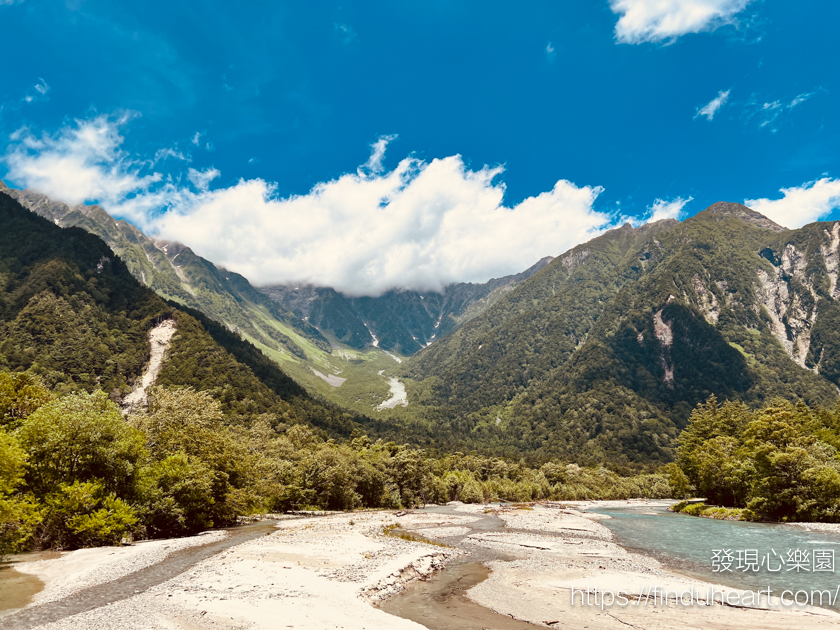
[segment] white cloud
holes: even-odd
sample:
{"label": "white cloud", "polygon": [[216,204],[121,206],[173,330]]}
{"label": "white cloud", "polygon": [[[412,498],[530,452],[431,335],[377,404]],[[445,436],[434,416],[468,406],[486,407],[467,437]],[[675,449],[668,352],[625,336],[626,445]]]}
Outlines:
{"label": "white cloud", "polygon": [[220,176],[220,171],[214,168],[210,168],[200,171],[189,167],[187,177],[192,184],[201,192],[206,192],[209,188],[210,182]]}
{"label": "white cloud", "polygon": [[679,219],[683,209],[686,204],[693,200],[693,196],[687,198],[677,197],[671,200],[666,200],[657,198],[652,205],[648,207],[650,215],[646,222],[654,222],[665,219]]}
{"label": "white cloud", "polygon": [[737,23],[735,16],[746,8],[752,0],[610,0],[610,6],[613,12],[621,15],[615,27],[616,40],[621,43],[636,44],[647,42],[672,41],[685,34],[714,30],[723,25]]}
{"label": "white cloud", "polygon": [[346,24],[338,23],[334,23],[334,27],[335,31],[342,34],[343,43],[348,44],[355,40],[357,36],[356,31],[350,26]]}
{"label": "white cloud", "polygon": [[556,57],[556,50],[552,43],[553,42],[549,42],[545,49],[545,53],[547,58],[549,62],[553,62]]}
{"label": "white cloud", "polygon": [[815,92],[808,93],[804,93],[797,96],[786,106],[788,109],[792,109],[814,96]]}
{"label": "white cloud", "polygon": [[161,179],[159,174],[139,176],[140,167],[130,160],[119,148],[123,141],[117,129],[131,117],[126,114],[114,122],[104,115],[84,122],[77,120],[75,127],[66,127],[54,136],[44,135],[38,138],[25,127],[10,135],[12,142],[4,159],[8,167],[8,178],[12,181],[21,182],[48,195],[72,204],[95,199],[104,203],[115,204],[134,191],[146,189]]}
{"label": "white cloud", "polygon": [[194,136],[193,136],[191,141],[194,145],[198,146],[200,144],[200,140],[202,135],[201,132],[195,132]]}
{"label": "white cloud", "polygon": [[33,88],[37,94],[29,93],[24,96],[22,100],[27,103],[31,103],[33,102],[50,100],[46,96],[50,89],[50,87],[43,78],[39,78],[37,83],[33,87]]}
{"label": "white cloud", "polygon": [[478,281],[524,269],[546,254],[557,254],[595,234],[610,218],[591,208],[601,188],[579,187],[561,179],[552,191],[527,199],[511,209],[503,206],[504,185],[492,183],[501,168],[466,169],[459,155],[424,163],[407,157],[392,171],[375,176],[350,174],[316,186],[309,194],[279,200],[273,194],[273,186],[261,180],[241,181],[234,186],[200,195],[190,204],[163,215],[156,224],[165,237],[186,242],[202,255],[261,284],[303,282],[331,286],[351,294],[377,294],[394,287],[435,290],[452,281]]}
{"label": "white cloud", "polygon": [[359,170],[360,174],[365,171],[372,173],[380,173],[383,169],[382,163],[388,144],[398,137],[395,133],[391,135],[384,135],[379,137],[376,142],[370,145],[372,150],[371,154],[367,162]]}
{"label": "white cloud", "polygon": [[719,91],[718,95],[707,104],[701,108],[698,109],[694,117],[695,119],[700,116],[705,116],[709,122],[712,120],[717,112],[727,101],[730,93],[730,89],[725,91]]}
{"label": "white cloud", "polygon": [[782,122],[789,116],[788,112],[805,102],[815,95],[817,91],[800,94],[793,98],[790,102],[786,103],[780,100],[776,100],[768,102],[762,102],[758,101],[753,98],[747,103],[744,109],[744,116],[747,121],[757,121],[759,128],[763,129],[767,128],[773,133],[777,132]]}
{"label": "white cloud", "polygon": [[409,156],[390,171],[379,170],[387,140],[376,141],[366,168],[317,185],[308,194],[279,199],[274,185],[261,179],[242,180],[229,187],[210,190],[210,182],[220,175],[216,169],[187,170],[194,189],[178,185],[178,179],[140,170],[150,163],[130,159],[121,150],[120,121],[99,117],[40,139],[25,129],[17,134],[5,158],[12,183],[37,189],[71,203],[97,198],[115,216],[127,218],[149,233],[189,245],[201,255],[260,284],[302,282],[334,287],[347,293],[375,295],[394,287],[434,290],[454,281],[481,281],[523,270],[545,255],[556,255],[608,228],[613,216],[593,209],[601,188],[559,180],[552,189],[508,208],[503,202],[505,185],[495,180],[504,171],[500,166],[470,170],[458,155],[425,162]]}
{"label": "white cloud", "polygon": [[745,205],[766,216],[775,222],[789,228],[797,228],[825,217],[833,210],[840,208],[840,179],[824,177],[818,180],[805,183],[798,187],[784,188],[779,191],[783,193],[782,199],[749,199],[744,201]]}
{"label": "white cloud", "polygon": [[156,151],[153,163],[157,163],[170,158],[188,162],[192,159],[182,152],[172,148],[167,148]]}

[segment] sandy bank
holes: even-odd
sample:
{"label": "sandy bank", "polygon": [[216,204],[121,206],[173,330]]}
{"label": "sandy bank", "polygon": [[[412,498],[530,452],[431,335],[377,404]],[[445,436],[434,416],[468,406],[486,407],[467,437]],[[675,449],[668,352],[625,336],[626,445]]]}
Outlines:
{"label": "sandy bank", "polygon": [[[585,512],[599,501],[547,505],[511,506],[453,505],[438,511],[368,512],[282,520],[269,532],[198,563],[179,575],[130,598],[39,627],[50,630],[125,629],[187,629],[336,628],[399,629],[422,628],[418,623],[390,615],[374,605],[431,576],[462,551],[383,535],[383,527],[394,525],[486,557],[506,558],[488,561],[491,576],[468,591],[469,598],[490,610],[543,627],[625,629],[629,626],[651,630],[666,628],[795,628],[840,627],[840,615],[820,609],[790,610],[744,606],[707,605],[709,584],[669,571],[653,558],[623,550],[600,520],[603,516]],[[89,584],[114,579],[132,563],[147,563],[173,543],[202,544],[190,539],[162,541],[121,549],[113,548],[72,552],[57,560],[23,565],[49,583],[40,601],[54,601],[76,590],[76,583]],[[572,605],[572,589],[593,589],[642,593],[655,587],[680,593],[693,588],[700,603],[679,606],[670,598],[641,602],[641,595],[625,606],[582,605],[583,594]],[[741,594],[736,589],[714,586],[717,592]]]}
{"label": "sandy bank", "polygon": [[[421,628],[418,624],[391,616],[370,604],[400,591],[406,583],[423,578],[442,568],[447,559],[460,553],[454,550],[383,535],[383,527],[401,522],[401,518],[386,512],[367,512],[279,522],[275,532],[229,549],[198,564],[179,576],[128,599],[39,627],[52,630],[76,629],[241,628],[394,628],[398,629]],[[410,517],[410,521],[422,524],[423,518]],[[434,518],[445,526],[446,519]]]}
{"label": "sandy bank", "polygon": [[34,575],[44,583],[44,589],[35,596],[31,605],[38,605],[57,601],[92,586],[106,583],[160,562],[172,553],[194,546],[207,544],[225,538],[228,534],[222,530],[178,539],[146,541],[131,546],[82,549],[65,553],[59,558],[34,562],[28,562],[14,565],[17,571]]}

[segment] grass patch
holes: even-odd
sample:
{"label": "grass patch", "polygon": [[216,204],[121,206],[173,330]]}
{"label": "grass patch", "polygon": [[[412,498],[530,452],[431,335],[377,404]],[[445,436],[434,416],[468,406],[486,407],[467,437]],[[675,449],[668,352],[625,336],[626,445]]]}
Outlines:
{"label": "grass patch", "polygon": [[694,503],[690,504],[686,501],[682,501],[670,507],[671,511],[697,517],[708,518],[720,520],[745,521],[752,521],[759,520],[756,514],[745,508],[729,508],[718,506],[709,506],[703,503]]}
{"label": "grass patch", "polygon": [[417,542],[447,548],[452,548],[450,545],[430,540],[423,537],[400,529],[400,523],[384,526],[382,532],[383,535],[393,537],[412,542]]}

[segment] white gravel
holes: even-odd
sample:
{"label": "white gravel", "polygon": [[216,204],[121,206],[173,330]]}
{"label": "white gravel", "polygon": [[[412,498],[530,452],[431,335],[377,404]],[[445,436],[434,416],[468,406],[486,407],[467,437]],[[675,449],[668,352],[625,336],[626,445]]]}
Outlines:
{"label": "white gravel", "polygon": [[186,548],[216,542],[228,536],[227,532],[215,531],[184,538],[141,542],[130,546],[83,549],[66,553],[59,558],[18,564],[14,567],[20,572],[32,574],[45,582],[45,588],[34,596],[31,606],[47,604],[67,597],[81,590],[118,579],[132,573],[160,562],[170,554]]}
{"label": "white gravel", "polygon": [[318,629],[423,630],[419,624],[392,616],[369,604],[401,591],[408,582],[426,577],[443,566],[448,558],[461,553],[456,550],[383,535],[383,526],[396,524],[397,518],[392,513],[336,514],[318,519],[286,521],[279,524],[277,532],[233,547],[196,565],[186,572],[129,599],[43,626],[41,630],[137,630],[275,628],[293,627]]}

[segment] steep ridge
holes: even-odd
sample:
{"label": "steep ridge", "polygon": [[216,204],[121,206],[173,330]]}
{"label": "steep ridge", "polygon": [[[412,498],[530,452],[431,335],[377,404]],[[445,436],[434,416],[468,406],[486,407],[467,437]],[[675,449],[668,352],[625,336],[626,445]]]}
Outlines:
{"label": "steep ridge", "polygon": [[442,292],[421,292],[409,290],[391,290],[378,297],[350,297],[330,288],[307,285],[279,285],[264,287],[262,291],[301,318],[313,325],[329,338],[356,349],[361,349],[373,345],[408,356],[431,344],[479,315],[520,284],[546,266],[553,259],[549,255],[521,273],[490,280],[485,283],[456,283],[446,286]]}
{"label": "steep ridge", "polygon": [[62,227],[79,227],[102,238],[125,263],[136,279],[163,297],[202,312],[251,339],[281,353],[287,353],[299,358],[306,358],[306,351],[293,338],[299,336],[323,350],[329,351],[330,346],[317,330],[256,289],[242,276],[218,267],[197,255],[189,248],[177,242],[155,241],[126,221],[114,219],[98,205],[69,205],[51,199],[37,191],[9,189],[0,181],[0,190],[19,201],[23,206]]}
{"label": "steep ridge", "polygon": [[672,219],[634,229],[627,223],[565,253],[485,312],[445,339],[416,356],[409,364],[409,376],[436,375],[444,388],[448,383],[451,390],[439,396],[459,398],[474,411],[489,403],[485,392],[492,391],[499,400],[510,398],[516,390],[538,374],[562,364],[586,339],[604,304],[626,284],[638,280],[646,266],[656,264],[657,234],[679,224]]}
{"label": "steep ridge", "polygon": [[803,399],[812,404],[832,405],[837,401],[840,342],[837,286],[839,223],[816,223],[795,231],[787,230],[740,204],[718,203],[682,223],[670,221],[634,229],[626,224],[566,253],[463,328],[413,357],[406,366],[410,404],[432,425],[453,426],[472,443],[567,457],[586,462],[609,460],[627,463],[668,460],[674,440],[694,405],[713,395],[758,405],[775,396]]}

